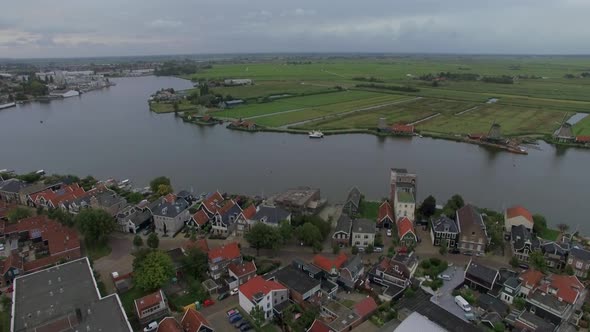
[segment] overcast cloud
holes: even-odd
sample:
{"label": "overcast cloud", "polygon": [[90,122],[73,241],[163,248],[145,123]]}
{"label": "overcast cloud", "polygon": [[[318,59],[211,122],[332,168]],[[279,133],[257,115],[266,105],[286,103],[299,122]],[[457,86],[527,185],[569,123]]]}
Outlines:
{"label": "overcast cloud", "polygon": [[461,53],[590,54],[590,30],[587,25],[590,0],[369,0],[361,1],[339,0],[300,0],[296,1],[270,0],[106,0],[97,1],[77,0],[35,0],[17,1],[3,0],[4,4],[0,13],[0,57],[59,57],[204,53],[311,52],[404,52]]}

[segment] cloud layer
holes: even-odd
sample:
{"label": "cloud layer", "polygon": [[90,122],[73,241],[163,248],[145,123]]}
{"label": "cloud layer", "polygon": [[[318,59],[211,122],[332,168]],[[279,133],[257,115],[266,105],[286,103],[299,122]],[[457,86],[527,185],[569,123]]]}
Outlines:
{"label": "cloud layer", "polygon": [[210,0],[136,0],[128,1],[106,0],[96,2],[67,0],[55,2],[40,0],[10,2],[10,10],[0,11],[0,57],[60,57],[192,53],[313,52],[404,52],[461,53],[590,54],[590,30],[586,25],[590,2],[586,0],[500,0],[490,1],[468,0],[398,0],[344,1]]}

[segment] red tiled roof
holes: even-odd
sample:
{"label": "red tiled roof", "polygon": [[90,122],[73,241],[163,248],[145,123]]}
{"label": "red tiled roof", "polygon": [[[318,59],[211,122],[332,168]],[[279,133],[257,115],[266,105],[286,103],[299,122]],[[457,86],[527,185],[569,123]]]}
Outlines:
{"label": "red tiled roof", "polygon": [[257,211],[256,212],[256,208],[253,204],[244,209],[243,214],[243,215],[246,220],[251,220],[249,219],[253,218]]}
{"label": "red tiled roof", "polygon": [[394,132],[411,133],[415,132],[414,131],[414,126],[410,125],[400,124],[395,124],[391,127]]}
{"label": "red tiled roof", "polygon": [[138,317],[141,317],[141,313],[146,309],[155,306],[163,301],[164,301],[163,296],[162,290],[158,290],[158,291],[135,300],[134,303],[135,301],[136,310]]}
{"label": "red tiled roof", "polygon": [[204,210],[198,210],[193,216],[193,220],[200,226],[201,226],[205,224],[209,221],[209,217],[206,212],[202,211]]}
{"label": "red tiled roof", "polygon": [[366,317],[372,313],[377,309],[377,304],[373,298],[369,296],[368,297],[359,302],[357,302],[354,306],[354,310],[361,318],[365,318]]}
{"label": "red tiled roof", "polygon": [[241,264],[230,263],[227,268],[239,278],[243,276],[247,275],[251,273],[256,272],[257,269],[255,263],[246,261]]}
{"label": "red tiled roof", "polygon": [[406,234],[411,232],[414,236],[415,237],[416,237],[413,226],[412,222],[406,217],[401,217],[397,222],[398,236],[401,240]]}
{"label": "red tiled roof", "polygon": [[543,273],[537,270],[535,270],[529,269],[521,274],[520,277],[523,281],[524,285],[525,285],[532,288],[536,287],[543,278],[544,277]]}
{"label": "red tiled roof", "polygon": [[562,275],[558,275],[554,274],[550,277],[551,283],[551,287],[557,289],[557,297],[562,299],[562,300],[571,304],[574,304],[581,292],[584,288],[584,286],[579,280],[576,276]]}
{"label": "red tiled roof", "polygon": [[525,208],[521,206],[517,205],[509,208],[506,210],[506,214],[508,218],[512,218],[516,217],[521,216],[528,220],[531,223],[533,223],[533,219],[531,213]]}
{"label": "red tiled roof", "polygon": [[340,255],[333,259],[328,258],[322,255],[318,255],[314,256],[313,263],[315,265],[325,271],[330,272],[334,266],[338,271],[342,265],[346,262],[348,258],[347,258],[346,254],[342,253],[340,253]]}
{"label": "red tiled roof", "polygon": [[180,324],[172,317],[166,317],[159,323],[158,327],[157,332],[184,332]]}
{"label": "red tiled roof", "polygon": [[217,212],[218,207],[219,206],[217,205],[224,201],[223,196],[218,192],[216,192],[207,197],[203,203],[203,205],[210,213],[214,213]]}
{"label": "red tiled roof", "polygon": [[18,268],[16,269],[23,270],[23,261],[17,254],[13,252],[3,261],[2,262],[2,275],[6,274],[11,267]]}
{"label": "red tiled roof", "polygon": [[310,327],[307,331],[308,332],[331,332],[334,330],[332,330],[323,322],[317,319],[316,318]]}
{"label": "red tiled roof", "polygon": [[239,292],[243,294],[247,298],[252,301],[255,295],[259,293],[266,295],[272,291],[281,290],[286,290],[287,288],[277,282],[270,280],[266,280],[260,276],[256,276],[245,283],[239,286]]}
{"label": "red tiled roof", "polygon": [[177,198],[176,194],[170,193],[163,197],[163,200],[169,203],[170,204],[174,204]]}
{"label": "red tiled roof", "polygon": [[30,196],[32,200],[36,203],[43,197],[47,202],[51,202],[54,207],[58,207],[60,203],[72,200],[77,198],[84,197],[87,193],[76,183],[63,187],[58,190],[47,189],[41,192],[35,193]]}
{"label": "red tiled roof", "polygon": [[195,241],[190,240],[185,243],[183,247],[186,251],[194,247],[198,248],[199,249],[205,253],[208,253],[209,251],[208,243],[207,243],[206,239],[199,239]]}
{"label": "red tiled roof", "polygon": [[225,244],[215,248],[209,250],[208,255],[210,261],[213,261],[215,259],[221,258],[221,260],[230,260],[239,257],[241,254],[240,249],[236,241],[231,243]]}
{"label": "red tiled roof", "polygon": [[185,313],[182,319],[181,324],[185,332],[196,332],[204,325],[208,327],[212,327],[203,315],[194,309],[190,308]]}
{"label": "red tiled roof", "polygon": [[576,142],[582,143],[586,143],[590,142],[590,136],[576,136]]}
{"label": "red tiled roof", "polygon": [[217,210],[217,213],[222,216],[224,215],[236,205],[238,204],[235,201],[231,200],[229,200],[221,207]]}
{"label": "red tiled roof", "polygon": [[393,222],[393,213],[392,208],[388,201],[384,201],[380,206],[379,208],[378,221],[379,223],[383,221],[386,217],[389,217]]}

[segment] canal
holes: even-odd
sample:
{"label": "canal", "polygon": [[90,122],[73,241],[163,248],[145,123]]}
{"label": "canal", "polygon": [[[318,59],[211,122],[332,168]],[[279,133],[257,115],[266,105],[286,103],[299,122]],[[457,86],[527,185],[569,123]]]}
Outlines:
{"label": "canal", "polygon": [[355,184],[370,199],[380,199],[388,195],[389,167],[406,168],[418,174],[418,195],[420,200],[432,193],[440,204],[455,193],[461,194],[467,202],[499,210],[514,204],[522,204],[535,213],[544,214],[551,224],[567,223],[586,233],[590,232],[588,200],[590,196],[590,152],[573,148],[561,149],[542,143],[527,156],[491,151],[479,146],[427,138],[380,138],[365,134],[329,136],[321,140],[311,140],[302,135],[239,132],[228,130],[222,126],[200,127],[184,123],[172,114],[157,115],[148,111],[147,97],[159,88],[191,88],[190,82],[175,78],[149,77],[115,79],[116,86],[77,97],[45,103],[32,103],[0,111],[0,169],[7,168],[22,172],[44,169],[49,173],[71,173],[81,176],[92,175],[100,179],[108,178],[131,179],[136,187],[145,186],[154,176],[165,175],[171,177],[175,189],[192,189],[197,193],[216,190],[255,195],[268,195],[293,186],[305,185],[319,187],[323,195],[333,202],[343,201],[349,188]]}

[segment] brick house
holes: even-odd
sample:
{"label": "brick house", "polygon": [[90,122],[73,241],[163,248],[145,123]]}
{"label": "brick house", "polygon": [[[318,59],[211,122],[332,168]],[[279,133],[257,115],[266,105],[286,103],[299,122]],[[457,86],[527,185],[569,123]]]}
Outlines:
{"label": "brick house", "polygon": [[576,276],[582,278],[588,278],[588,272],[590,269],[590,251],[575,246],[570,250],[567,262],[567,265],[572,267]]}
{"label": "brick house", "polygon": [[346,214],[342,213],[338,221],[333,234],[332,235],[332,244],[337,245],[341,247],[345,247],[349,246],[351,239],[351,235],[352,221],[350,217]]}
{"label": "brick house", "polygon": [[169,315],[170,311],[168,307],[167,300],[162,290],[161,289],[153,293],[145,296],[134,301],[135,307],[135,312],[141,325],[146,325],[153,321],[157,321]]}
{"label": "brick house", "polygon": [[217,280],[227,273],[227,268],[230,263],[242,264],[242,257],[240,249],[236,241],[231,243],[227,243],[215,248],[210,249],[207,254],[208,254],[208,270],[210,275],[213,279]]}
{"label": "brick house", "polygon": [[481,215],[474,206],[468,204],[457,210],[456,215],[456,220],[460,231],[458,248],[463,252],[479,253],[483,254],[489,242],[485,224]]}
{"label": "brick house", "polygon": [[253,261],[251,262],[245,261],[240,264],[233,263],[233,262],[228,265],[228,274],[231,280],[229,284],[229,288],[233,289],[243,284],[249,280],[256,276],[257,267]]}
{"label": "brick house", "polygon": [[287,287],[273,280],[266,280],[261,276],[256,276],[244,284],[239,286],[239,301],[240,307],[248,313],[249,313],[257,306],[263,310],[265,319],[272,319],[275,314],[274,307],[288,301],[289,296]]}

